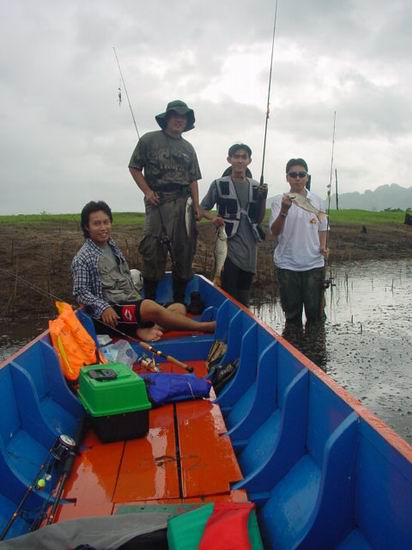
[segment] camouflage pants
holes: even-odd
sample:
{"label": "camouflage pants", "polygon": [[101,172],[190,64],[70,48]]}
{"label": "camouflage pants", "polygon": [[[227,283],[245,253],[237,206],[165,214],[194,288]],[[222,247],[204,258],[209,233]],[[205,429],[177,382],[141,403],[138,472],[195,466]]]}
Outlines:
{"label": "camouflage pants", "polygon": [[177,280],[188,281],[192,276],[192,264],[196,249],[197,235],[195,216],[193,206],[190,210],[189,235],[187,231],[185,218],[186,202],[189,195],[185,195],[173,193],[163,193],[161,202],[159,206],[154,206],[146,203],[146,214],[142,239],[139,245],[139,251],[143,260],[143,268],[142,273],[144,278],[153,281],[159,281],[165,273],[167,257],[170,248],[173,275]]}
{"label": "camouflage pants", "polygon": [[304,306],[306,318],[309,323],[317,322],[323,320],[323,315],[324,273],[324,268],[317,268],[306,271],[295,271],[277,268],[277,275],[281,304],[286,318],[286,322],[298,325],[302,325],[302,315]]}

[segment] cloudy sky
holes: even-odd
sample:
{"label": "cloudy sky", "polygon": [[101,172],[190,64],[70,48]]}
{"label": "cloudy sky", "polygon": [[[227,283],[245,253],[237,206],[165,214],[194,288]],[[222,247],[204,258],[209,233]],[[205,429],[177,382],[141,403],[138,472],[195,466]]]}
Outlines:
{"label": "cloudy sky", "polygon": [[[251,167],[256,180],[260,177],[273,17],[275,0],[150,0],[37,0],[1,1],[0,38],[0,191],[0,213],[78,212],[87,200],[105,199],[116,211],[143,211],[142,197],[126,169],[137,138],[123,88],[121,106],[116,100],[120,79],[112,47],[116,48],[140,133],[156,129],[154,115],[163,111],[168,100],[183,99],[196,111],[196,128],[185,136],[196,147],[203,176],[199,192],[203,196],[210,182],[225,169],[227,148],[238,140],[250,144],[254,153]],[[302,156],[308,161],[315,191],[325,197],[330,171],[333,121],[336,110],[336,136],[334,158],[341,192],[362,191],[393,182],[406,187],[412,186],[412,110],[411,103],[412,1],[402,0],[279,0],[265,174],[270,196],[285,191],[284,166],[289,157]]]}

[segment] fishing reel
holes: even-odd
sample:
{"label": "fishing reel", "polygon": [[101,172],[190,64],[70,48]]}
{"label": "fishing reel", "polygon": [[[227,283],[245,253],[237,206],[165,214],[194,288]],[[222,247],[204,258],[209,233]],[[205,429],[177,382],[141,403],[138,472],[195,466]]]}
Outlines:
{"label": "fishing reel", "polygon": [[50,451],[50,454],[58,461],[63,462],[71,455],[75,454],[76,442],[74,439],[69,436],[65,434],[61,434],[56,440],[53,446]]}
{"label": "fishing reel", "polygon": [[323,286],[324,290],[326,290],[330,287],[333,287],[337,285],[332,281],[334,281],[334,277],[330,276],[330,277],[324,280],[323,282]]}

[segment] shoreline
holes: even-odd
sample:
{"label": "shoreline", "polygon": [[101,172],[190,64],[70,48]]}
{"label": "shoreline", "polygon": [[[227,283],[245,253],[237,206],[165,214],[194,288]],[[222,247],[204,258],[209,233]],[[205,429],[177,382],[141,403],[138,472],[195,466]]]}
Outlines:
{"label": "shoreline", "polygon": [[[0,318],[12,318],[17,316],[46,315],[54,312],[54,299],[60,298],[72,303],[70,265],[74,255],[83,243],[83,238],[77,221],[67,222],[45,222],[21,224],[0,224],[0,271],[3,283],[0,289]],[[345,261],[354,261],[407,258],[412,255],[412,226],[392,223],[380,223],[363,226],[356,224],[337,224],[332,226],[329,239],[330,256],[329,266]],[[194,272],[202,274],[209,278],[213,276],[214,258],[215,230],[211,224],[201,223],[198,226],[198,238],[197,251],[193,265]],[[113,237],[123,251],[131,268],[141,268],[141,259],[137,250],[142,232],[142,225],[114,225]],[[269,237],[258,246],[258,272],[254,281],[254,287],[259,290],[273,288],[276,284],[272,259],[274,244],[273,238]]]}

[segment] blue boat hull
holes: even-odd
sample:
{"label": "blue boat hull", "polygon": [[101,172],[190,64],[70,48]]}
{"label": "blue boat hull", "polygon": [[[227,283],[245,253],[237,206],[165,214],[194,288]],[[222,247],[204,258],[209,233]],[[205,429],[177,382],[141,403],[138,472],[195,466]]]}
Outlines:
{"label": "blue boat hull", "polygon": [[[412,448],[339,386],[331,378],[248,311],[200,276],[195,276],[186,293],[198,290],[206,304],[203,319],[217,318],[216,335],[192,336],[163,341],[156,347],[165,353],[186,360],[204,360],[214,339],[226,341],[227,350],[221,364],[239,359],[239,369],[217,398],[244,478],[234,485],[232,489],[244,489],[256,505],[259,524],[266,548],[290,549],[295,548],[412,548]],[[23,350],[5,361],[0,370],[0,399],[4,413],[0,417],[0,530],[4,528],[38,471],[46,461],[56,437],[62,433],[75,436],[83,418],[83,409],[66,385],[46,332]],[[60,474],[51,470],[51,478],[45,491],[34,487],[25,502],[24,513],[19,515],[6,536],[11,538],[28,531],[42,509],[46,509]],[[166,276],[159,287],[157,299],[163,302],[171,301],[170,277]],[[92,321],[80,312],[80,319],[94,336]]]}

